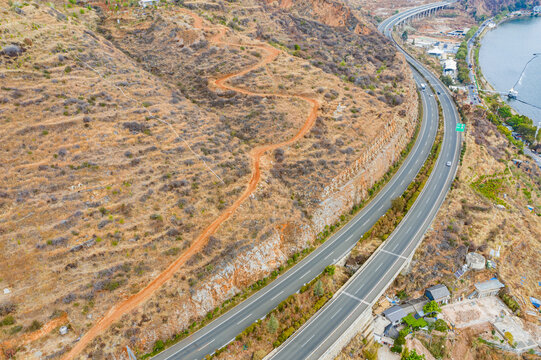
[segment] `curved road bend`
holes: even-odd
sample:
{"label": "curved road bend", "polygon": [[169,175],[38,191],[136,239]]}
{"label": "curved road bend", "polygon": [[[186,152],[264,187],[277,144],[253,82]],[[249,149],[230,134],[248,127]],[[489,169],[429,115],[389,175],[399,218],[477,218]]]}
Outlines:
{"label": "curved road bend", "polygon": [[[269,357],[274,360],[309,359],[320,359],[364,311],[370,311],[373,305],[400,271],[420,243],[426,230],[430,225],[443,201],[455,176],[459,158],[460,146],[460,137],[454,129],[459,118],[451,98],[444,85],[418,62],[406,54],[406,58],[414,70],[421,72],[438,92],[443,110],[445,131],[441,151],[432,174],[414,205],[394,232],[332,300],[327,304],[298,331]],[[380,29],[386,36],[390,36],[390,29],[405,16],[403,12],[383,22]],[[425,6],[407,11],[411,15],[428,8]],[[446,166],[446,161],[452,161],[452,166]]]}
{"label": "curved road bend", "polygon": [[[422,125],[416,143],[401,167],[389,182],[365,208],[360,211],[353,219],[323,244],[296,265],[280,276],[271,283],[240,304],[195,333],[152,358],[158,360],[189,359],[200,359],[229,343],[248,326],[264,316],[290,295],[298,291],[302,285],[312,280],[323,271],[325,267],[335,262],[347,254],[360,238],[387,210],[390,206],[391,200],[401,195],[419,171],[428,155],[434,140],[437,129],[438,111],[436,102],[429,88],[421,92],[421,98],[424,110]],[[414,77],[417,84],[425,82],[414,70]],[[302,358],[302,356],[294,354],[290,359]]]}

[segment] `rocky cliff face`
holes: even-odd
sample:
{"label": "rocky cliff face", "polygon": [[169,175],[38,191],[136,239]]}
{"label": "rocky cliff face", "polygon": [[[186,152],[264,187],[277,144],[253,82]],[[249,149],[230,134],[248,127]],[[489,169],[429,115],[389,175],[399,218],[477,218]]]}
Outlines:
{"label": "rocky cliff face", "polygon": [[[279,0],[280,7],[304,17],[311,18],[329,26],[338,27],[344,27],[351,31],[358,33],[368,34],[375,30],[365,24],[357,17],[352,14],[351,8],[341,2],[329,0],[311,0],[307,1],[291,0]],[[275,0],[268,0],[267,3],[271,3]]]}
{"label": "rocky cliff face", "polygon": [[368,196],[367,192],[375,182],[379,180],[397,159],[399,155],[411,138],[418,113],[417,100],[414,86],[409,86],[409,97],[405,101],[407,111],[405,116],[391,115],[380,135],[375,138],[368,150],[330,181],[322,193],[321,201],[315,208],[310,220],[288,222],[274,229],[268,238],[250,247],[230,261],[221,265],[216,273],[189,292],[182,293],[179,300],[181,306],[175,313],[174,320],[169,327],[159,326],[144,332],[145,343],[152,344],[159,339],[169,337],[194,319],[203,316],[237,293],[244,287],[270,274],[270,272],[283,263],[293,253],[315,244],[315,236],[327,226],[336,222],[342,214],[348,212],[352,206]]}
{"label": "rocky cliff face", "polygon": [[[151,348],[155,340],[172,336],[245,287],[268,274],[295,252],[312,245],[316,234],[359,201],[395,160],[410,136],[416,117],[416,93],[406,64],[384,37],[340,2],[327,0],[272,2],[249,0],[215,3],[192,1],[176,6],[141,9],[123,2],[117,9],[102,2],[69,4],[54,0],[55,5],[22,3],[5,10],[0,32],[11,35],[0,39],[0,48],[15,44],[24,55],[0,55],[0,94],[2,128],[0,146],[6,160],[0,164],[4,174],[0,192],[0,288],[12,289],[0,302],[0,316],[13,315],[17,326],[28,327],[35,319],[45,324],[57,313],[65,312],[74,331],[46,336],[39,344],[19,349],[18,358],[30,357],[31,348],[39,348],[44,357],[67,350],[59,344],[71,344],[125,299],[133,299],[163,274],[168,274],[166,285],[152,289],[135,310],[119,315],[110,329],[99,333],[84,351],[93,358],[112,358],[122,343],[144,352]],[[252,193],[233,211],[228,211],[250,184],[254,162],[253,149],[271,144],[283,144],[260,157],[260,177]],[[0,334],[0,341],[17,345],[20,333],[7,331]],[[225,219],[208,238],[206,229],[223,215]],[[181,269],[167,272],[168,266],[182,262]],[[314,117],[310,101],[320,104]],[[218,79],[230,87],[228,91],[217,86]]]}

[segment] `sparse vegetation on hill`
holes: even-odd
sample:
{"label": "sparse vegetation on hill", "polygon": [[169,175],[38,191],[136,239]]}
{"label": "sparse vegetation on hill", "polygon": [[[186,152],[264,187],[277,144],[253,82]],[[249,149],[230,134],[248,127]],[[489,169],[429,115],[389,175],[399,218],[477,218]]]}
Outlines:
{"label": "sparse vegetation on hill", "polygon": [[[253,149],[264,144],[285,142],[299,132],[312,108],[305,98],[315,98],[322,104],[312,127],[299,141],[266,154],[261,160],[261,179],[255,191],[169,281],[167,288],[160,288],[143,306],[118,319],[85,350],[85,356],[108,357],[120,349],[108,347],[119,341],[142,353],[193,323],[243,287],[270,273],[291,255],[311,245],[317,217],[315,210],[323,199],[322,190],[363,155],[391,122],[404,139],[391,145],[398,155],[409,134],[403,130],[416,118],[415,94],[402,58],[362,19],[353,16],[347,7],[319,7],[317,13],[310,14],[311,4],[298,1],[290,8],[247,1],[216,5],[195,2],[185,5],[202,16],[208,29],[195,26],[193,17],[173,3],[143,10],[134,2],[64,2],[56,0],[51,3],[13,3],[1,9],[0,38],[0,94],[2,131],[0,135],[4,181],[0,188],[1,223],[0,228],[0,287],[12,289],[7,302],[0,303],[5,331],[0,336],[4,350],[25,358],[31,347],[13,347],[23,335],[39,328],[48,333],[51,314],[65,310],[72,330],[62,338],[56,332],[32,342],[46,356],[59,356],[69,349],[59,345],[87,332],[114,304],[139,292],[171,263],[192,249],[201,233],[240,197],[251,177]],[[215,80],[257,65],[268,55],[264,44],[271,44],[285,51],[271,62],[223,82],[242,91],[217,89]],[[221,291],[209,284],[224,283],[219,279],[238,258],[251,253],[250,268],[234,269],[236,279]],[[391,165],[391,160],[375,166],[372,182]],[[362,196],[373,184],[368,181],[356,196]],[[214,42],[216,36],[223,36],[223,43]]]}

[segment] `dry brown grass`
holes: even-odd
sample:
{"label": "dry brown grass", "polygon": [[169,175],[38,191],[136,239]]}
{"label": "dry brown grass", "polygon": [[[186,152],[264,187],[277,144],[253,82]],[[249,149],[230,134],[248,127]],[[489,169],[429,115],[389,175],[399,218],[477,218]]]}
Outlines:
{"label": "dry brown grass", "polygon": [[[510,159],[516,157],[526,160],[526,158],[517,154],[511,154],[507,141],[485,117],[482,111],[468,112],[468,124],[469,130],[466,134],[466,150],[462,165],[459,169],[458,178],[433,224],[432,230],[427,233],[423,245],[415,255],[411,271],[408,275],[398,277],[393,287],[389,288],[388,295],[393,296],[399,290],[404,290],[412,297],[421,296],[426,287],[443,282],[451,289],[453,300],[472,294],[474,282],[484,281],[496,275],[505,284],[507,289],[517,300],[521,308],[521,314],[529,321],[536,321],[529,315],[524,315],[526,310],[534,310],[527,297],[541,297],[541,289],[537,272],[531,270],[541,268],[540,257],[535,255],[541,251],[541,221],[539,217],[525,209],[529,202],[535,207],[541,206],[541,194],[539,190],[540,172],[527,173],[513,165]],[[496,260],[497,268],[493,270],[469,271],[459,280],[452,274],[465,263],[466,252],[475,251],[490,259],[490,249],[496,249],[501,245],[501,258]],[[483,175],[488,179],[503,178],[502,187],[497,196],[507,204],[505,209],[496,208],[496,203],[476,192],[471,185]],[[465,352],[474,352],[464,358],[484,358],[488,355],[486,346],[479,345],[476,351],[469,338],[469,344],[461,344],[458,348]],[[531,200],[525,195],[524,189],[531,191]]]}
{"label": "dry brown grass", "polygon": [[314,294],[315,283],[308,287],[304,292],[292,295],[288,300],[283,302],[275,309],[271,313],[277,321],[278,325],[276,332],[272,332],[269,324],[271,317],[270,315],[260,322],[256,323],[250,331],[246,331],[242,334],[234,341],[226,346],[224,350],[213,358],[220,359],[237,359],[250,360],[261,355],[270,353],[274,348],[273,343],[279,338],[282,333],[286,331],[291,327],[298,328],[295,323],[300,324],[303,318],[305,319],[309,318],[307,314],[313,312],[312,308],[322,297],[329,296],[334,293],[346,282],[349,276],[343,267],[336,267],[334,276],[325,275],[320,278],[324,295],[318,296]]}
{"label": "dry brown grass", "polygon": [[[143,16],[140,11],[121,13],[98,12],[56,2],[57,11],[42,3],[22,6],[22,14],[3,8],[0,45],[15,43],[24,47],[25,53],[17,58],[0,57],[2,131],[0,135],[1,167],[4,181],[0,187],[0,287],[13,290],[5,300],[17,305],[13,313],[17,323],[26,326],[36,319],[45,323],[55,311],[67,311],[72,330],[65,338],[54,332],[31,344],[48,355],[62,350],[115,304],[143,288],[172,261],[182,254],[209,224],[240,196],[250,176],[249,150],[259,145],[284,141],[297,131],[310,108],[304,101],[281,98],[239,95],[214,88],[212,80],[259,62],[261,54],[231,45],[213,46],[208,43],[217,33],[193,29],[191,18],[165,7]],[[405,65],[388,44],[381,47],[382,59],[375,59],[379,38],[371,32],[366,39],[366,52],[375,56],[358,67],[350,60],[340,73],[366,76],[365,90],[330,72],[339,56],[322,65],[284,54],[264,69],[232,80],[231,84],[256,92],[301,93],[320,99],[323,107],[312,131],[298,143],[262,158],[262,180],[255,192],[216,232],[218,241],[188,261],[186,266],[142,307],[128,315],[94,342],[88,352],[105,357],[118,350],[103,346],[121,341],[143,351],[149,349],[155,339],[172,335],[234,292],[270,271],[288,255],[312,241],[311,216],[321,200],[321,190],[344,169],[360,157],[390,118],[397,118],[400,126],[409,120],[397,115],[402,109],[410,117],[409,101],[415,98],[412,86],[399,76]],[[235,274],[233,288],[226,293],[212,292],[210,298],[198,298],[211,278],[240,255],[253,250],[263,263],[267,259],[256,247],[271,237],[279,240],[275,259]],[[308,55],[316,39],[303,35],[293,39],[261,9],[256,18],[285,43],[300,42]],[[256,23],[227,33],[227,43],[252,43]],[[209,18],[240,11],[235,3],[228,9],[200,11]],[[324,27],[319,30],[343,42],[349,36],[347,31]],[[345,106],[342,117],[335,119],[333,114],[339,104]],[[1,340],[15,340],[18,335],[2,331]],[[388,106],[394,96],[406,102],[402,105]],[[22,348],[19,356],[29,355],[30,348]],[[384,60],[389,67],[376,73]],[[245,20],[255,13],[241,15]],[[286,16],[275,8],[275,15]]]}

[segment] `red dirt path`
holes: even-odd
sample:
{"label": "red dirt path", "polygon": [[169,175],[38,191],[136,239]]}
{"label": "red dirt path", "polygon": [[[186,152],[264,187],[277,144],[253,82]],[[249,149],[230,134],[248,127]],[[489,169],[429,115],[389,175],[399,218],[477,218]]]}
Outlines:
{"label": "red dirt path", "polygon": [[0,344],[0,360],[3,356],[2,352],[11,348],[23,346],[42,337],[50,332],[56,328],[60,326],[68,323],[67,313],[63,313],[61,316],[54,319],[50,321],[39,329],[33,332],[25,334],[18,338],[14,339],[8,340]]}
{"label": "red dirt path", "polygon": [[239,72],[222,76],[214,81],[215,87],[226,90],[232,90],[246,95],[266,97],[298,98],[306,101],[311,104],[312,108],[303,125],[293,137],[281,143],[259,146],[251,150],[250,154],[252,158],[252,174],[250,180],[241,196],[203,231],[190,247],[173,262],[160,274],[145,287],[137,293],[112,307],[101,319],[84,334],[74,347],[62,357],[62,360],[74,359],[90,342],[122,316],[138,307],[144,302],[179,270],[191,256],[201,251],[208,239],[235,211],[256,189],[261,177],[260,162],[266,152],[294,143],[303,137],[312,127],[316,119],[320,104],[317,100],[301,94],[263,93],[257,93],[227,85],[226,81],[234,77],[241,76],[260,67],[265,66],[275,60],[283,52],[267,44],[238,44],[228,43],[221,40],[227,31],[226,27],[214,28],[204,27],[202,18],[191,12],[183,9],[179,10],[191,16],[194,20],[193,26],[204,31],[218,30],[217,34],[211,36],[209,40],[216,44],[231,46],[243,46],[257,48],[265,51],[266,55],[256,64],[244,69]]}

